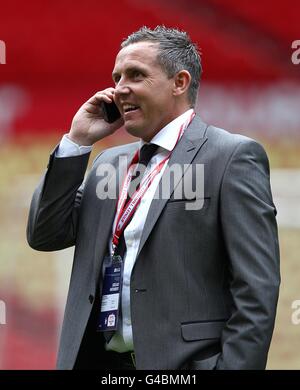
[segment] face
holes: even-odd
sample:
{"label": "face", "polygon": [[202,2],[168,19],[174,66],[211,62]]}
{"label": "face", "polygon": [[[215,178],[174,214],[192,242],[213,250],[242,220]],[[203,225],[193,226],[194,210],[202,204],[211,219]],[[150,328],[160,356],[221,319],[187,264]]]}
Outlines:
{"label": "face", "polygon": [[157,61],[158,48],[158,44],[150,42],[139,42],[130,45],[122,49],[117,55],[113,72],[113,79],[115,83],[115,92],[114,99],[124,119],[124,127],[130,134],[148,141],[168,123],[178,116],[176,108],[174,93],[174,78],[169,78]]}

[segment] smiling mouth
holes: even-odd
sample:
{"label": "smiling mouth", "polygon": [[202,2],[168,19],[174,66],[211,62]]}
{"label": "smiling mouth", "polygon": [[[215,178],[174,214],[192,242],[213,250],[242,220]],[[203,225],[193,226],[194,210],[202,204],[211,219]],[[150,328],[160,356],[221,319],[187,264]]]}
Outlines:
{"label": "smiling mouth", "polygon": [[125,120],[127,119],[131,119],[129,118],[134,117],[135,113],[137,113],[138,112],[140,108],[138,107],[134,107],[136,108],[132,108],[124,110],[124,118]]}
{"label": "smiling mouth", "polygon": [[128,106],[123,108],[124,114],[128,114],[127,113],[135,111],[139,109],[139,106]]}

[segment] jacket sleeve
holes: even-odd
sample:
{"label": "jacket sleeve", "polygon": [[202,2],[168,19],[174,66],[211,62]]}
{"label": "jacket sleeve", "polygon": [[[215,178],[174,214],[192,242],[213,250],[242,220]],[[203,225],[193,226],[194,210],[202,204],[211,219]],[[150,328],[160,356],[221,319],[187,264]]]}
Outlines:
{"label": "jacket sleeve", "polygon": [[221,189],[220,204],[221,222],[225,244],[229,259],[230,279],[230,289],[233,300],[232,314],[223,331],[221,339],[222,353],[217,363],[217,369],[265,369],[267,357],[273,331],[280,283],[279,256],[279,249],[275,207],[273,203],[269,179],[269,163],[264,149],[254,141],[250,140],[241,142],[235,149],[226,167]]}
{"label": "jacket sleeve", "polygon": [[77,223],[83,189],[83,181],[90,153],[74,157],[55,158],[55,150],[50,156],[48,167],[44,176],[35,191],[31,203],[27,228],[27,239],[30,246],[34,249],[42,251],[51,251],[63,249],[74,245],[76,240]]}

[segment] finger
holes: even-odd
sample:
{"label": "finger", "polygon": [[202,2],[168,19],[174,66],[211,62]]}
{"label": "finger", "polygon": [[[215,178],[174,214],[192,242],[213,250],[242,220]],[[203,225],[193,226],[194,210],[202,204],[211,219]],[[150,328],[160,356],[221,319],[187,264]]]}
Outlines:
{"label": "finger", "polygon": [[113,97],[115,89],[113,88],[108,88],[102,91],[99,91],[88,100],[82,107],[83,109],[92,114],[98,114],[102,115],[101,102],[112,103],[113,101]]}
{"label": "finger", "polygon": [[91,98],[86,102],[93,105],[95,105],[99,106],[99,104],[103,101],[108,102],[106,103],[111,103],[113,98],[111,98],[113,97],[102,93],[97,93]]}
{"label": "finger", "polygon": [[98,97],[99,95],[99,97],[104,96],[106,96],[112,99],[114,95],[115,91],[115,89],[113,88],[108,88],[102,91],[98,91],[94,96]]}
{"label": "finger", "polygon": [[95,114],[102,115],[101,102],[106,101],[104,102],[111,103],[112,101],[108,96],[104,95],[95,95],[91,98],[84,104],[83,109],[92,114]]}

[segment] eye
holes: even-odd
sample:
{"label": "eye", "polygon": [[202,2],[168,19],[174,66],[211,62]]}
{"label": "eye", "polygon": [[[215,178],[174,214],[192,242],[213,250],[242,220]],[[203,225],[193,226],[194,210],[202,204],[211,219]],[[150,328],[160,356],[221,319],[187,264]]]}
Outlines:
{"label": "eye", "polygon": [[141,71],[137,70],[134,70],[132,73],[132,78],[135,79],[139,79],[143,77],[144,76]]}
{"label": "eye", "polygon": [[113,78],[114,83],[117,84],[120,80],[120,76],[118,75],[114,75]]}

